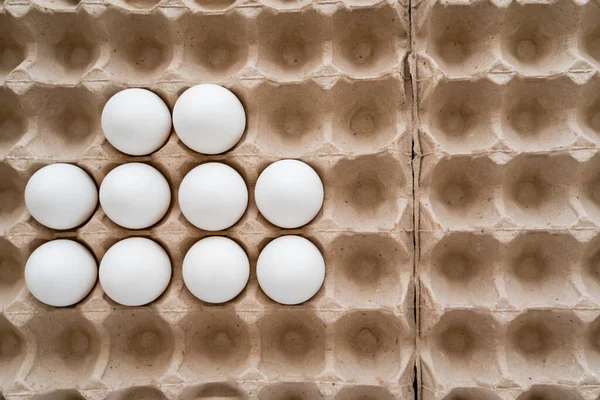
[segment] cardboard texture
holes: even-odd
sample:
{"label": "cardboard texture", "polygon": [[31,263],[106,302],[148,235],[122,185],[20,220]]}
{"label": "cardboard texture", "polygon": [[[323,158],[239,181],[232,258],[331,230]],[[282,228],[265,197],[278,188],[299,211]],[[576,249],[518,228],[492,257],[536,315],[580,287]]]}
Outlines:
{"label": "cardboard texture", "polygon": [[[404,63],[410,47],[408,5],[395,2],[345,2],[193,0],[178,1],[8,0],[0,5],[0,253],[0,388],[5,399],[200,399],[209,398],[312,399],[412,399],[415,364],[415,306],[412,159],[413,126],[412,86]],[[23,284],[23,268],[28,255],[43,242],[57,238],[73,238],[89,247],[98,260],[117,240],[133,236],[149,237],[160,243],[171,256],[174,277],[165,293],[151,305],[134,308],[121,307],[106,297],[98,283],[87,299],[72,308],[50,308],[33,299]],[[246,133],[236,148],[220,156],[203,156],[187,149],[173,132],[165,146],[148,157],[132,157],[119,153],[104,139],[99,123],[103,104],[116,92],[127,87],[145,87],[159,94],[172,109],[177,97],[189,86],[206,82],[222,84],[232,90],[244,104],[249,118]],[[107,218],[100,207],[80,229],[60,232],[44,228],[27,214],[22,193],[28,178],[42,166],[58,161],[74,163],[89,172],[98,184],[114,166],[133,161],[150,163],[163,173],[171,185],[173,201],[167,216],[153,228],[139,231],[123,230]],[[251,195],[248,210],[239,223],[224,232],[210,233],[197,229],[184,219],[177,204],[177,190],[184,174],[205,161],[224,161],[242,174],[251,193],[260,171],[272,162],[285,157],[300,158],[315,168],[324,182],[326,197],[322,211],[308,226],[291,231],[275,228],[259,215]],[[259,290],[254,267],[260,250],[274,237],[288,233],[300,234],[312,240],[324,254],[327,266],[325,284],[317,296],[301,306],[287,307],[272,302]],[[181,266],[185,253],[198,240],[211,234],[225,235],[239,242],[251,257],[251,280],[241,296],[224,305],[206,305],[192,296],[182,283]]]}
{"label": "cardboard texture", "polygon": [[411,65],[416,88],[415,181],[417,226],[418,326],[417,345],[420,397],[424,399],[519,399],[597,399],[600,393],[600,347],[599,224],[600,198],[597,192],[600,175],[598,149],[600,138],[600,3],[596,1],[466,1],[413,1],[411,13],[412,51]]}
{"label": "cardboard texture", "polygon": [[[330,1],[288,0],[139,0],[6,0],[0,7],[0,288],[0,387],[6,399],[194,399],[217,398],[376,400],[412,399],[415,393],[424,400],[596,400],[600,395],[600,100],[600,4],[598,0],[519,1],[497,0]],[[238,224],[221,233],[241,243],[252,261],[251,279],[246,290],[232,302],[218,306],[203,304],[182,287],[181,264],[185,253],[198,239],[210,235],[189,225],[178,208],[176,194],[183,175],[203,161],[223,161],[241,172],[251,192],[260,171],[272,162],[285,157],[307,161],[322,176],[326,193],[323,211],[305,228],[287,231],[273,227],[258,214],[251,195],[249,209]],[[71,237],[87,245],[98,259],[119,239],[133,236],[151,237],[164,246],[173,261],[173,279],[163,297],[148,306],[128,309],[110,301],[98,284],[88,298],[73,308],[53,309],[34,300],[23,285],[22,270],[29,253],[46,240]],[[247,132],[233,151],[210,158],[188,150],[173,133],[164,147],[149,157],[128,157],[104,141],[99,122],[102,106],[111,95],[126,87],[145,87],[158,93],[170,107],[187,87],[204,82],[224,84],[243,101],[248,117]],[[170,181],[174,199],[168,215],[152,229],[132,232],[115,226],[99,208],[89,222],[75,231],[55,232],[38,225],[27,213],[21,196],[28,178],[40,167],[56,161],[72,162],[87,170],[99,185],[108,171],[123,162],[142,161],[157,167]],[[273,238],[288,232],[311,238],[326,256],[327,272],[323,289],[305,305],[286,307],[274,303],[259,290],[254,269],[259,251]]]}

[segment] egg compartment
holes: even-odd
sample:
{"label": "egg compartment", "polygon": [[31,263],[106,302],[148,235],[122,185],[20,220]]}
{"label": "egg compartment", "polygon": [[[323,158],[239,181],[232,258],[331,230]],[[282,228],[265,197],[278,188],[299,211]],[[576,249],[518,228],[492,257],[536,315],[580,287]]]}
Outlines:
{"label": "egg compartment", "polygon": [[392,152],[381,152],[383,153],[360,156],[353,158],[342,158],[331,168],[324,180],[325,187],[331,188],[325,195],[324,212],[330,214],[339,227],[352,230],[355,223],[360,220],[363,231],[380,230],[389,231],[397,229],[412,231],[412,181],[411,160],[407,157],[394,156]]}
{"label": "egg compartment", "polygon": [[551,74],[568,69],[574,62],[575,57],[579,56],[572,44],[575,38],[577,23],[582,10],[575,2],[567,0],[560,0],[555,2],[549,7],[545,4],[521,4],[514,2],[506,9],[501,40],[502,53],[505,60],[523,75]]}
{"label": "egg compartment", "polygon": [[[420,194],[420,225],[423,230],[434,229],[441,225],[457,228],[494,226],[500,220],[501,216],[495,204],[496,199],[502,180],[502,172],[500,167],[490,158],[483,156],[439,156],[435,162],[432,157],[426,157],[422,159],[421,164],[419,188]],[[433,222],[438,219],[440,225]]]}
{"label": "egg compartment", "polygon": [[420,94],[419,109],[420,120],[419,137],[421,151],[426,154],[437,149],[442,149],[450,153],[473,153],[482,152],[495,146],[502,134],[499,116],[502,108],[504,87],[486,79],[464,80],[454,80],[443,78],[436,82],[429,81],[419,87]]}
{"label": "egg compartment", "polygon": [[19,19],[6,12],[0,12],[0,83],[3,83],[6,77],[23,62],[28,56],[28,44],[30,40],[30,32],[20,23]]}
{"label": "egg compartment", "polygon": [[578,74],[593,68],[585,59],[590,53],[585,48],[593,31],[586,22],[580,23],[589,7],[592,14],[595,9],[593,5],[587,6],[568,0],[532,2],[469,1],[461,3],[438,1],[416,3],[412,5],[413,25],[412,45],[419,59],[419,68],[424,75],[442,74],[449,77],[470,78],[486,75],[493,79],[509,79],[515,74],[526,76],[549,76],[568,71]]}
{"label": "egg compartment", "polygon": [[326,259],[328,271],[325,279],[333,282],[333,297],[340,304],[349,307],[354,306],[368,308],[403,309],[405,313],[410,314],[413,301],[411,290],[413,283],[412,260],[412,233],[404,233],[397,235],[380,233],[340,232],[329,241],[327,246],[330,257]]}
{"label": "egg compartment", "polygon": [[254,142],[260,152],[288,157],[296,157],[318,152],[327,152],[328,148],[327,138],[328,134],[327,130],[331,124],[330,117],[332,106],[330,92],[324,89],[313,81],[304,81],[306,82],[280,85],[265,82],[257,87],[255,93],[255,101],[258,108],[256,136]]}
{"label": "egg compartment", "polygon": [[[96,326],[86,318],[78,310],[70,309],[59,313],[38,313],[34,315],[20,327],[27,336],[27,358],[32,357],[31,350],[35,361],[34,364],[24,363],[21,371],[27,370],[27,375],[21,375],[25,385],[32,385],[41,391],[50,390],[61,387],[74,387],[90,379],[93,375],[102,350],[102,346],[106,344],[105,338],[99,332]],[[22,319],[17,323],[23,323]],[[49,380],[50,375],[53,379]]]}
{"label": "egg compartment", "polygon": [[325,332],[326,326],[314,313],[308,310],[290,310],[275,310],[266,314],[257,322],[257,326],[260,331],[261,342],[260,347],[261,352],[259,368],[272,378],[278,377],[284,374],[289,375],[316,375],[324,369],[326,360],[326,336]]}
{"label": "egg compartment", "polygon": [[[7,366],[12,368],[2,391],[9,398],[21,398],[53,391],[76,389],[87,398],[105,398],[111,392],[148,391],[150,385],[169,392],[168,398],[182,398],[195,387],[231,380],[228,388],[216,386],[207,394],[226,394],[227,398],[238,384],[259,393],[260,388],[271,383],[304,380],[327,385],[334,389],[340,386],[348,391],[357,386],[377,386],[375,392],[398,391],[408,392],[412,390],[414,354],[414,319],[382,310],[355,310],[344,311],[332,309],[311,310],[306,308],[282,307],[265,312],[258,309],[231,310],[218,306],[189,311],[161,307],[119,308],[100,309],[90,302],[82,308],[53,309],[31,314],[6,312],[6,319],[0,325]],[[374,370],[363,375],[360,368],[347,367],[349,362]]]}
{"label": "egg compartment", "polygon": [[430,1],[415,4],[411,6],[413,15],[412,34],[412,47],[422,56],[426,55],[432,58],[433,62],[449,76],[476,75],[482,73],[493,64],[497,57],[498,49],[497,37],[500,33],[502,18],[502,9],[487,1],[472,1],[465,3]]}
{"label": "egg compartment", "polygon": [[365,381],[377,382],[378,380],[387,381],[398,381],[411,384],[412,379],[414,343],[411,337],[410,328],[413,319],[403,321],[392,318],[391,313],[376,310],[368,311],[357,310],[342,317],[335,323],[334,328],[336,335],[334,349],[337,370],[344,377],[358,382]]}
{"label": "egg compartment", "polygon": [[493,235],[478,231],[424,231],[420,232],[420,250],[418,266],[420,295],[420,300],[423,307],[445,306],[466,307],[472,306],[491,307],[499,303],[499,295],[496,286],[496,280],[501,273],[501,243]]}
{"label": "egg compartment", "polygon": [[373,77],[380,76],[396,68],[400,68],[409,47],[407,26],[404,22],[406,18],[406,8],[396,5],[365,8],[347,9],[343,8],[338,10],[332,17],[333,31],[334,33],[332,47],[333,64],[339,68],[346,75],[354,77]]}
{"label": "egg compartment", "polygon": [[528,221],[531,225],[562,226],[569,226],[576,222],[577,216],[574,210],[570,205],[569,191],[573,185],[572,177],[573,172],[578,166],[574,159],[568,156],[535,156],[519,155],[506,165],[506,174],[503,187],[504,206],[507,213],[515,220]]}
{"label": "egg compartment", "polygon": [[273,76],[277,79],[294,80],[300,80],[313,74],[325,61],[325,46],[331,39],[330,17],[325,15],[314,7],[308,7],[300,12],[287,12],[283,13],[273,9],[266,9],[257,17],[256,24],[258,35],[258,49],[257,68],[269,77]]}
{"label": "egg compartment", "polygon": [[578,126],[574,126],[575,107],[580,89],[574,82],[565,76],[546,80],[530,79],[513,79],[506,85],[505,98],[502,116],[504,136],[511,145],[521,151],[537,151],[552,148],[564,148],[572,145],[580,131]]}
{"label": "egg compartment", "polygon": [[[217,14],[201,15],[194,12],[186,12],[176,19],[172,17],[171,22],[175,24],[174,35],[174,53],[182,54],[180,58],[176,55],[171,70],[179,72],[188,79],[196,81],[225,81],[238,75],[251,60],[256,41],[255,29],[252,25],[253,18],[234,9],[226,12]],[[190,1],[190,4],[199,4],[202,2]]]}
{"label": "egg compartment", "polygon": [[333,103],[333,109],[340,111],[333,112],[331,125],[333,142],[343,153],[358,154],[376,153],[386,148],[397,148],[402,155],[412,156],[408,139],[412,130],[411,117],[409,113],[411,105],[405,82],[399,76],[390,76],[379,79],[366,81],[343,79],[338,81],[331,91],[331,96]]}
{"label": "egg compartment", "polygon": [[161,12],[155,11],[147,15],[132,14],[116,8],[107,8],[102,16],[108,32],[123,32],[119,35],[109,35],[109,43],[112,52],[108,62],[103,68],[109,76],[109,79],[125,80],[135,82],[149,82],[155,80],[165,71],[172,61],[175,50],[172,45],[174,41],[173,38],[174,22]]}
{"label": "egg compartment", "polygon": [[78,8],[72,11],[62,11],[50,13],[41,8],[31,7],[26,15],[20,17],[20,21],[36,39],[35,43],[36,47],[31,63],[24,68],[32,80],[56,84],[75,84],[81,80],[90,69],[94,67],[105,53],[106,31],[101,21],[97,19],[93,13],[89,13],[83,8]]}

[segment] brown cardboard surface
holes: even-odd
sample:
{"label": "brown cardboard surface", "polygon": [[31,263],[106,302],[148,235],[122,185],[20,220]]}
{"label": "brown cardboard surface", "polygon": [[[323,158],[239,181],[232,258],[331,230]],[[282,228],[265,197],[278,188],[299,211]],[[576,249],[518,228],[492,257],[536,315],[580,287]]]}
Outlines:
{"label": "brown cardboard surface", "polygon": [[415,172],[416,187],[418,306],[417,349],[420,397],[424,399],[596,399],[600,392],[598,332],[600,308],[597,266],[600,203],[597,196],[599,127],[600,5],[597,1],[415,1],[411,4],[412,70],[417,83],[415,137],[420,169]]}
{"label": "brown cardboard surface", "polygon": [[[72,399],[190,399],[216,397],[277,399],[412,399],[416,367],[418,397],[428,400],[559,400],[596,400],[600,394],[600,279],[600,188],[600,3],[596,0],[519,1],[499,0],[328,1],[130,0],[7,0],[0,8],[0,205],[0,250],[3,272],[0,276],[0,386],[5,398]],[[322,212],[303,229],[284,231],[269,225],[258,213],[252,201],[242,221],[223,233],[242,244],[254,265],[259,252],[269,240],[283,233],[301,234],[314,241],[326,257],[327,273],[323,290],[303,306],[286,307],[273,303],[259,290],[253,268],[248,288],[235,300],[219,307],[202,304],[183,287],[180,262],[193,243],[208,235],[186,222],[176,204],[176,190],[186,172],[204,161],[223,161],[242,173],[251,191],[260,171],[271,162],[284,157],[300,158],[314,167],[324,180],[326,197]],[[115,305],[97,286],[88,298],[72,309],[53,309],[36,302],[23,286],[22,269],[27,256],[44,241],[60,237],[75,238],[90,247],[98,259],[119,239],[139,235],[156,239],[171,255],[175,275],[165,294],[150,306],[132,309]],[[140,86],[156,91],[171,107],[182,90],[201,82],[221,83],[238,94],[247,110],[248,128],[238,147],[223,155],[206,157],[188,150],[173,133],[165,147],[149,157],[128,157],[117,152],[104,139],[98,122],[104,101],[122,88]],[[153,228],[135,233],[116,227],[99,208],[89,222],[75,231],[53,232],[34,222],[26,212],[21,194],[29,176],[44,165],[58,161],[72,162],[86,169],[98,183],[116,165],[133,160],[152,163],[169,179],[175,199],[168,215]]]}
{"label": "brown cardboard surface", "polygon": [[[0,5],[0,252],[0,389],[6,399],[199,399],[206,398],[315,399],[412,398],[415,360],[413,197],[412,170],[412,87],[403,65],[410,47],[408,5],[395,2],[346,2],[191,0],[180,1],[10,0]],[[188,224],[177,206],[177,190],[184,175],[201,162],[221,160],[241,172],[251,193],[258,175],[269,163],[284,157],[300,158],[315,168],[325,184],[325,207],[307,227],[289,231],[277,229],[260,216],[251,197],[248,210],[239,223],[222,233],[240,243],[251,258],[251,279],[245,291],[234,300],[221,306],[204,304],[189,293],[182,283],[181,266],[185,253],[198,239],[210,235]],[[170,253],[174,276],[164,295],[147,307],[127,308],[110,301],[98,284],[85,300],[73,307],[58,310],[35,301],[23,284],[23,266],[30,253],[43,242],[57,238],[74,238],[89,247],[99,261],[111,244],[131,235],[153,238]],[[240,98],[246,109],[249,124],[241,141],[230,153],[206,157],[186,149],[173,132],[165,146],[148,157],[129,157],[118,152],[104,139],[99,122],[103,104],[116,92],[127,87],[145,87],[158,93],[172,109],[178,95],[191,85],[206,82],[224,84]],[[108,219],[100,207],[80,229],[62,232],[46,229],[30,217],[23,202],[23,190],[28,178],[40,167],[58,161],[74,163],[89,172],[98,185],[113,167],[129,161],[147,162],[161,171],[170,183],[174,200],[166,217],[151,229],[136,231],[122,229]],[[260,250],[272,239],[284,233],[300,234],[312,240],[323,252],[327,266],[324,286],[314,298],[299,307],[284,307],[269,300],[258,288],[254,267]]]}

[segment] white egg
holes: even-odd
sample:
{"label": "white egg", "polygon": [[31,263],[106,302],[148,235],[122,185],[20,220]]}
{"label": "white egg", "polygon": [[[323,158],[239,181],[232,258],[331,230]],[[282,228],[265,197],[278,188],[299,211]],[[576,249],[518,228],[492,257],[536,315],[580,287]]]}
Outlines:
{"label": "white egg", "polygon": [[202,239],[193,245],[187,253],[183,262],[183,278],[186,286],[194,296],[208,303],[224,303],[236,297],[245,287],[249,278],[250,267],[248,258],[241,246],[229,238],[217,236]]}
{"label": "white egg", "polygon": [[136,156],[149,154],[156,151],[165,144],[171,131],[171,116],[169,108],[159,96],[149,90],[138,88],[129,88],[121,91],[112,96],[105,105],[102,114],[101,123],[104,134],[110,144],[123,153]]}
{"label": "white egg", "polygon": [[154,225],[167,213],[171,200],[171,194],[169,184],[163,175],[156,169],[149,165],[141,163],[128,163],[116,167],[107,174],[100,187],[100,203],[108,218],[119,225],[131,229],[142,229]]}
{"label": "white egg", "polygon": [[169,257],[165,250],[157,243],[149,239],[138,237],[124,239],[118,242],[107,251],[100,264],[99,275],[101,285],[105,293],[115,302],[128,306],[139,306],[147,304],[158,298],[165,290],[170,282],[172,270]]}
{"label": "white egg", "polygon": [[310,241],[302,237],[290,235],[280,237],[273,240],[262,250],[257,261],[257,276],[260,287],[268,297],[281,304],[292,305],[303,303],[313,297],[319,290],[324,280],[325,274],[325,262],[318,248]]}
{"label": "white egg", "polygon": [[84,299],[95,285],[98,273],[96,260],[87,248],[75,241],[63,239],[59,239],[45,243],[36,249],[29,258],[24,271],[26,286],[35,298],[44,303],[51,306],[61,307],[73,305]]}
{"label": "white egg", "polygon": [[319,176],[309,165],[297,160],[280,160],[270,165],[260,174],[255,187],[255,201],[260,212],[270,223],[283,228],[296,228],[304,225],[311,221],[318,213],[323,203],[324,195],[323,185]]}
{"label": "white egg", "polygon": [[232,226],[241,218],[245,211],[248,203],[248,193],[246,185],[240,174],[234,169],[222,163],[206,163],[192,169],[184,178],[179,189],[179,202],[181,210],[186,219],[195,226],[203,230],[214,231],[226,229]]}
{"label": "white egg", "polygon": [[246,116],[243,106],[237,97],[230,91],[222,86],[211,84],[202,84],[191,87],[182,94],[176,102],[173,112],[173,123],[175,131],[182,142],[192,150],[206,154],[218,154],[229,150],[239,141],[243,134],[246,123]]}
{"label": "white egg", "polygon": [[63,230],[77,227],[89,219],[95,210],[98,200],[98,192],[95,182],[83,169],[71,164],[58,163],[46,166],[36,172],[29,180],[25,189],[25,202],[28,210],[34,219],[46,226],[53,229]]}

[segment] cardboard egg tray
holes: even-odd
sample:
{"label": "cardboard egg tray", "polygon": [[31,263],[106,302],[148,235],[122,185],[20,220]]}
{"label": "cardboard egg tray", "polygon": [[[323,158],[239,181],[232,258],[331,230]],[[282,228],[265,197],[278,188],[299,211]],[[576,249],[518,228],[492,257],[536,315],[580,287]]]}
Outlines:
{"label": "cardboard egg tray", "polygon": [[[0,389],[5,399],[205,399],[214,398],[385,400],[413,398],[416,356],[412,152],[413,136],[413,96],[406,61],[410,49],[409,6],[403,3],[359,0],[311,2],[304,0],[233,1],[229,0],[136,1],[8,0],[0,5],[0,349]],[[203,156],[186,148],[173,132],[165,146],[151,156],[131,157],[117,152],[103,137],[99,121],[103,105],[116,92],[127,87],[146,87],[161,96],[171,108],[184,89],[199,83],[219,83],[231,89],[243,102],[249,119],[245,135],[234,150],[219,156]],[[47,240],[71,238],[85,244],[99,260],[116,241],[131,236],[150,237],[162,245],[172,258],[173,278],[165,293],[149,306],[130,308],[112,302],[98,284],[85,300],[70,308],[50,308],[33,299],[23,283],[23,266],[32,251]],[[174,200],[166,217],[148,230],[132,231],[118,227],[98,208],[89,222],[75,230],[60,232],[45,228],[30,217],[24,205],[23,191],[29,176],[45,165],[59,161],[74,163],[89,172],[98,185],[111,169],[125,162],[146,162],[158,168],[170,182]],[[261,249],[273,238],[290,233],[303,235],[318,245],[326,260],[325,285],[314,298],[301,306],[282,306],[268,299],[258,287],[254,265]],[[301,229],[281,231],[258,214],[252,192],[260,171],[280,158],[300,158],[315,168],[325,184],[325,203],[315,220]],[[194,167],[209,160],[229,164],[242,174],[250,191],[249,208],[239,223],[224,232],[212,233],[199,230],[186,221],[177,204],[177,191],[183,177]],[[251,279],[241,295],[224,305],[208,305],[193,297],[183,285],[181,267],[185,252],[199,239],[216,234],[228,236],[242,245],[251,260]]]}
{"label": "cardboard egg tray", "polygon": [[411,69],[415,90],[415,181],[417,248],[417,341],[419,394],[422,399],[470,400],[597,399],[600,393],[600,190],[600,156],[597,149],[600,142],[600,2],[596,1],[414,1],[411,6]]}
{"label": "cardboard egg tray", "polygon": [[[0,157],[0,389],[6,399],[193,399],[220,398],[374,400],[411,399],[416,395],[423,400],[596,400],[600,395],[600,6],[598,0],[517,1],[451,0],[373,1],[245,0],[6,0],[0,7]],[[103,105],[112,94],[126,87],[148,87],[172,106],[184,89],[203,82],[224,84],[240,97],[248,114],[247,132],[233,151],[210,158],[188,150],[173,133],[164,147],[149,157],[128,157],[116,151],[105,141],[98,122]],[[173,280],[159,300],[145,307],[123,308],[106,297],[99,286],[79,305],[61,310],[35,301],[23,285],[23,266],[30,253],[45,240],[71,237],[88,246],[99,260],[112,244],[131,235],[153,238],[167,249],[173,263]],[[89,222],[75,231],[57,232],[42,227],[28,215],[21,196],[28,178],[42,166],[59,161],[76,163],[90,173],[99,185],[109,170],[125,162],[146,162],[158,168],[172,184],[173,202],[167,216],[150,230],[128,231],[113,224],[99,208]],[[251,194],[248,211],[239,223],[222,233],[242,244],[252,262],[249,286],[234,301],[218,306],[201,303],[183,286],[180,267],[185,253],[198,239],[214,234],[196,229],[184,219],[177,205],[177,189],[185,173],[206,160],[225,162],[243,174]],[[290,232],[310,238],[323,252],[328,270],[322,290],[306,304],[290,307],[273,303],[258,288],[254,266],[260,250],[274,237]],[[282,158],[299,158],[313,166],[322,177],[326,190],[324,208],[312,223],[296,231],[275,228],[259,215],[251,195],[258,175],[268,164]]]}

